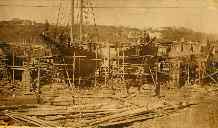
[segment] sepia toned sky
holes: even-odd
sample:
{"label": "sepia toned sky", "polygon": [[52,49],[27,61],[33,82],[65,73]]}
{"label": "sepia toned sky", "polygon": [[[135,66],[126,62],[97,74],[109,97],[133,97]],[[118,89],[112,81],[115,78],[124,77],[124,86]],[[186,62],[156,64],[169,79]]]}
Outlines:
{"label": "sepia toned sky", "polygon": [[[218,0],[92,0],[97,8],[94,9],[97,24],[123,26],[127,26],[141,28],[153,27],[155,28],[169,26],[181,26],[191,28],[197,31],[200,31],[212,33],[218,33]],[[43,22],[48,18],[49,22],[56,23],[60,4],[60,2],[62,7],[60,16],[61,17],[60,23],[65,24],[69,22],[70,6],[70,0],[0,0],[0,20],[5,20],[15,18],[35,20],[39,22]]]}

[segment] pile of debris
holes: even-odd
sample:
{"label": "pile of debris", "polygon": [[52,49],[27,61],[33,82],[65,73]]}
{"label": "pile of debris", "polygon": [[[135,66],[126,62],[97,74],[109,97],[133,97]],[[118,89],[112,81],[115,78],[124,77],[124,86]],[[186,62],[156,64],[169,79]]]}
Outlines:
{"label": "pile of debris", "polygon": [[29,126],[50,127],[69,127],[67,126],[74,127],[100,127],[104,128],[113,127],[119,126],[120,127],[128,126],[135,122],[142,121],[159,117],[165,116],[173,113],[179,110],[193,105],[193,103],[186,103],[186,102],[174,105],[163,101],[162,105],[158,105],[157,107],[148,108],[147,106],[143,106],[139,107],[127,105],[120,104],[115,106],[114,108],[109,105],[111,104],[89,104],[81,105],[67,106],[41,105],[36,108],[31,108],[22,110],[18,110],[4,111],[4,115],[5,115],[19,122],[25,122],[25,124]]}
{"label": "pile of debris", "polygon": [[13,82],[1,80],[0,83],[0,92],[1,96],[10,96],[18,94],[22,92],[22,86],[19,85],[21,84],[17,82],[15,83],[11,83]]}
{"label": "pile of debris", "polygon": [[17,121],[13,118],[12,118],[5,113],[8,113],[10,111],[16,111],[23,110],[29,108],[33,108],[37,106],[33,105],[1,105],[0,108],[0,126],[15,126],[16,124],[16,127],[19,123],[19,126],[24,126],[27,124],[24,122],[15,122]]}

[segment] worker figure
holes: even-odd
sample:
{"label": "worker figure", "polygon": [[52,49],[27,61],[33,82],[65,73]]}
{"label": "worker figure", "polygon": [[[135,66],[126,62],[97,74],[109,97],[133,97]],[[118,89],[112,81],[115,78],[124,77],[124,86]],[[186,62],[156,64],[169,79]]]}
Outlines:
{"label": "worker figure", "polygon": [[40,104],[42,103],[41,100],[42,102],[41,98],[40,94],[41,96],[41,92],[42,91],[38,90],[35,92],[36,96],[36,100],[38,104]]}
{"label": "worker figure", "polygon": [[37,81],[38,83],[37,79],[34,79],[32,83],[32,89],[35,94],[37,103],[40,104],[41,103],[41,99],[40,94],[41,96],[41,91],[39,87],[37,87]]}
{"label": "worker figure", "polygon": [[158,82],[156,82],[155,91],[155,96],[160,97],[160,83]]}

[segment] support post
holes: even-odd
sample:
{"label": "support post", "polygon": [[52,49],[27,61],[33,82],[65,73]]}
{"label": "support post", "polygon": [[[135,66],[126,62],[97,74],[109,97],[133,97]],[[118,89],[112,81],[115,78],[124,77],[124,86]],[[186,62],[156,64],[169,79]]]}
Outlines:
{"label": "support post", "polygon": [[125,79],[125,66],[124,65],[125,61],[125,57],[124,48],[122,48],[123,56],[122,55],[123,63],[122,61],[123,65],[122,63],[123,73],[123,77],[122,75],[123,82]]}
{"label": "support post", "polygon": [[[201,79],[202,75],[202,62],[200,62],[199,64],[198,62],[198,66],[197,69],[198,69],[196,73],[198,74],[198,83],[200,86],[201,83],[201,81],[202,77]],[[196,69],[195,70],[196,72]]]}
{"label": "support post", "polygon": [[106,60],[105,55],[104,58],[104,67],[105,77],[104,78],[105,86],[107,86],[107,73]]}
{"label": "support post", "polygon": [[40,63],[38,66],[37,79],[37,87],[39,91],[40,85]]}
{"label": "support post", "polygon": [[160,95],[160,83],[158,81],[158,65],[156,65],[156,71],[155,72],[156,76],[155,74],[156,79],[155,77],[156,86],[155,91],[155,95],[159,97]]}
{"label": "support post", "polygon": [[[14,69],[15,63],[15,57],[14,48],[12,51],[12,63]],[[13,85],[15,81],[15,72],[13,68],[12,70],[12,81]]]}
{"label": "support post", "polygon": [[[69,73],[68,73],[66,65],[64,66],[65,68],[65,70],[68,80],[69,83],[71,88],[72,88],[72,82],[71,84]],[[63,57],[63,61],[65,65],[65,59]]]}
{"label": "support post", "polygon": [[75,55],[75,51],[74,51],[73,64],[73,85],[75,88],[75,62],[76,60]]}
{"label": "support post", "polygon": [[110,44],[108,42],[108,75],[110,79],[111,74],[111,70],[110,67],[111,69],[111,64],[110,51]]}
{"label": "support post", "polygon": [[156,65],[155,75],[156,73],[155,77],[156,85],[158,82],[158,65]]}
{"label": "support post", "polygon": [[190,85],[190,67],[188,62],[187,69],[187,76],[188,74],[187,79],[187,84]]}
{"label": "support post", "polygon": [[[94,85],[96,88],[97,84],[97,77],[96,79],[97,75],[96,77],[97,65],[97,61],[96,62],[95,72],[95,76]],[[98,57],[98,50],[97,45],[95,51],[96,61],[97,59]]]}
{"label": "support post", "polygon": [[118,53],[117,57],[118,55],[118,60],[117,65],[119,68],[120,60],[119,56],[120,58],[120,52],[119,54],[120,50],[119,45],[117,49],[118,50],[117,53]]}
{"label": "support post", "polygon": [[[80,40],[79,47],[81,42],[82,44],[83,36],[83,14],[84,4],[83,6],[84,2],[83,0],[80,0],[80,22],[79,29],[80,35],[79,33],[80,37],[79,36]],[[79,63],[78,61],[79,65],[78,63],[79,67],[79,80],[78,84],[80,85],[81,84],[81,80],[80,71],[81,70],[80,67],[80,58],[78,58]]]}
{"label": "support post", "polygon": [[156,88],[156,84],[155,79],[152,72],[150,65],[149,67],[149,71],[151,75],[155,88]]}
{"label": "support post", "polygon": [[38,67],[37,78],[37,88],[36,95],[37,103],[40,104],[41,103],[41,99],[40,94],[41,94],[40,85],[40,65],[41,67],[40,62],[40,58],[38,55],[38,65],[37,69]]}

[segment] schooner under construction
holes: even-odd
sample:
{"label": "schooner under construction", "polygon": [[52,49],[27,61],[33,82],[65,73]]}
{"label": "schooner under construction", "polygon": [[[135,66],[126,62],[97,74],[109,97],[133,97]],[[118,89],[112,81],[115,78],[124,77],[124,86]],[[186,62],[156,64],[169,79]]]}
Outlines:
{"label": "schooner under construction", "polygon": [[[60,33],[58,33],[55,31],[49,30],[48,26],[46,26],[45,30],[41,35],[44,41],[46,41],[49,46],[53,49],[53,55],[54,63],[57,63],[56,67],[57,66],[62,66],[64,77],[69,85],[71,86],[76,83],[79,84],[89,81],[93,80],[97,66],[96,60],[97,56],[96,49],[96,43],[93,41],[89,41],[89,42],[84,40],[84,36],[85,30],[83,29],[84,19],[84,10],[85,6],[83,0],[77,1],[77,5],[75,1],[76,0],[71,0],[71,18],[70,31],[66,31],[68,32],[68,34],[64,34],[64,32]],[[75,12],[77,8],[79,12],[79,24],[75,24]],[[86,47],[86,46],[90,46],[91,47]]]}

